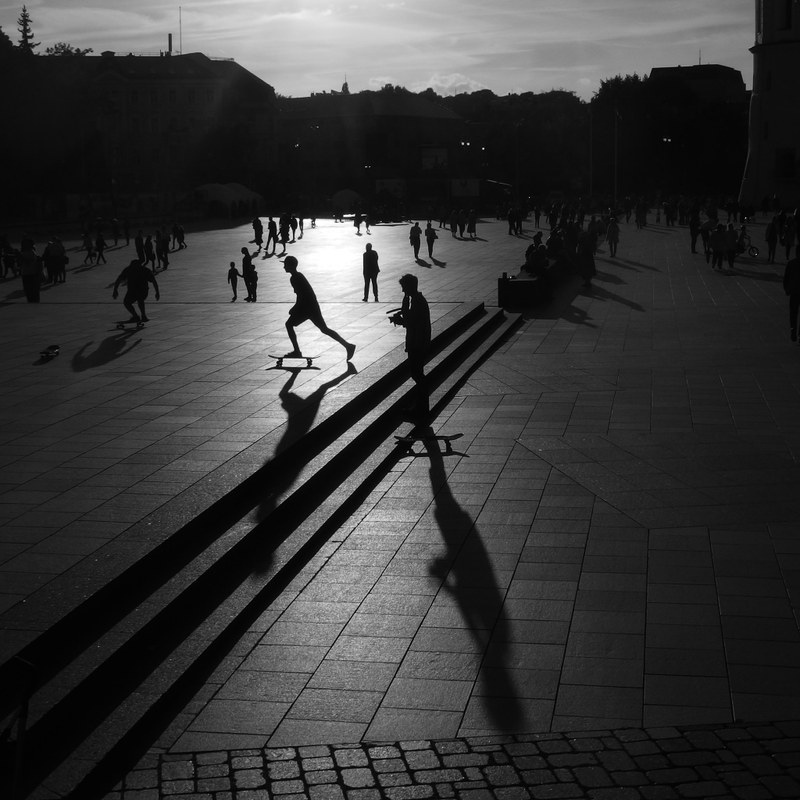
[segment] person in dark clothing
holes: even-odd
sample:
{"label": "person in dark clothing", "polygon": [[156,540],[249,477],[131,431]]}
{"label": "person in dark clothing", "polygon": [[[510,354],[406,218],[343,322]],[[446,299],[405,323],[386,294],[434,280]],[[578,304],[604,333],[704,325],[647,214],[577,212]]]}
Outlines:
{"label": "person in dark clothing", "polygon": [[783,278],[783,287],[785,292],[789,299],[790,335],[791,341],[797,341],[797,329],[798,311],[800,308],[800,258],[796,257],[789,260],[786,265]]}
{"label": "person in dark clothing", "polygon": [[431,223],[428,223],[424,233],[426,240],[428,254],[429,258],[433,259],[434,242],[438,237],[435,229],[433,228]]}
{"label": "person in dark clothing", "polygon": [[285,357],[298,357],[302,355],[298,343],[294,328],[306,321],[310,321],[323,333],[336,341],[345,348],[347,355],[347,361],[351,360],[356,349],[356,345],[348,342],[335,331],[329,328],[324,321],[318,301],[314,292],[306,277],[298,271],[298,260],[293,256],[287,256],[283,263],[284,269],[290,276],[290,281],[297,298],[295,303],[290,310],[286,328],[293,349]]}
{"label": "person in dark clothing", "polygon": [[419,252],[421,244],[422,231],[418,223],[416,221],[409,231],[409,241],[412,247],[415,259],[419,260]]}
{"label": "person in dark clothing", "polygon": [[[267,235],[266,243],[264,248],[265,256],[274,254],[275,253],[278,241],[278,227],[276,222],[272,216],[268,216]],[[267,252],[269,249],[271,243],[272,245],[272,252],[271,254]]]}
{"label": "person in dark clothing", "polygon": [[144,246],[144,238],[143,231],[139,229],[135,237],[134,241],[137,258],[141,263],[145,263],[146,257]]}
{"label": "person in dark clothing", "polygon": [[241,272],[247,293],[245,302],[257,302],[257,281],[255,268],[253,262],[253,258],[246,247],[241,247],[242,259],[242,268]]}
{"label": "person in dark clothing", "polygon": [[370,286],[372,287],[374,301],[378,301],[377,277],[379,273],[378,257],[378,253],[373,249],[372,244],[368,243],[362,258],[363,262],[364,291],[363,298],[363,302],[367,302]]}
{"label": "person in dark clothing", "polygon": [[412,274],[404,274],[399,281],[404,294],[401,309],[389,319],[392,323],[402,325],[406,329],[405,346],[411,376],[416,385],[415,399],[411,411],[418,419],[427,416],[429,409],[429,397],[424,369],[427,359],[431,341],[431,326],[429,306],[426,300],[419,290],[417,277]]}
{"label": "person in dark clothing", "polygon": [[[143,265],[137,260],[132,260],[128,267],[124,268],[116,280],[113,289],[113,298],[117,299],[119,285],[124,282],[128,286],[123,301],[123,305],[131,315],[130,322],[148,322],[145,310],[145,300],[148,294],[150,284],[152,283],[155,289],[155,299],[160,301],[160,291],[155,277],[152,271]],[[134,303],[138,305],[139,315],[134,307]]]}
{"label": "person in dark clothing", "polygon": [[243,277],[236,268],[235,262],[231,261],[229,267],[227,278],[227,282],[231,287],[233,296],[231,302],[235,302],[237,299],[237,286],[239,277]]}
{"label": "person in dark clothing", "polygon": [[17,266],[20,273],[27,302],[32,303],[40,303],[40,292],[42,265],[39,257],[31,240],[25,238],[22,243],[20,251],[17,257]]}

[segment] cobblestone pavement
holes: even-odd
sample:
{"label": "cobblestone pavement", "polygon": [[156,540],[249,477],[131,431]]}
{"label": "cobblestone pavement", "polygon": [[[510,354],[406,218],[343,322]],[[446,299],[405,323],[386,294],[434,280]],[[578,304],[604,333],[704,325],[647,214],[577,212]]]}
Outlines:
{"label": "cobblestone pavement", "polygon": [[466,800],[545,800],[588,797],[592,800],[678,800],[682,798],[712,798],[746,800],[800,797],[800,723],[786,722],[773,725],[609,730],[573,733],[473,737],[443,740],[223,751],[148,757],[110,798],[149,800],[171,797],[302,800],[409,800],[413,798],[455,798]]}

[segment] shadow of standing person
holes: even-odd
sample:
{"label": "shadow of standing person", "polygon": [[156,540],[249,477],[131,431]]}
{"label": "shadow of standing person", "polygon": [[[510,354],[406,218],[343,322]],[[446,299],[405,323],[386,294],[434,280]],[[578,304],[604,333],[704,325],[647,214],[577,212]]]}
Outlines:
{"label": "shadow of standing person", "polygon": [[504,593],[498,585],[489,556],[472,518],[457,502],[450,488],[444,466],[444,458],[431,429],[427,429],[424,444],[430,459],[429,475],[434,496],[434,516],[447,548],[446,556],[435,559],[430,566],[430,573],[442,579],[442,588],[455,599],[467,627],[475,640],[482,658],[480,695],[484,710],[488,717],[485,724],[472,724],[468,726],[505,732],[519,732],[525,722],[508,665],[510,625],[503,608]]}

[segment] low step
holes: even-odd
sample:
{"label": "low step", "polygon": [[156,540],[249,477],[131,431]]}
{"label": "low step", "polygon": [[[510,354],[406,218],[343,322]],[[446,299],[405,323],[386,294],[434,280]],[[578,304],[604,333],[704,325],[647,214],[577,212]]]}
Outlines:
{"label": "low step", "polygon": [[[258,616],[338,528],[348,511],[397,459],[397,447],[387,454],[385,443],[408,425],[398,421],[398,408],[407,401],[411,382],[405,381],[359,417],[344,436],[331,442],[299,470],[291,494],[276,499],[263,520],[241,520],[234,527],[242,529],[227,535],[193,561],[160,592],[158,610],[146,609],[100,639],[92,652],[110,650],[111,654],[95,666],[90,655],[80,657],[88,671],[83,679],[59,700],[45,690],[38,699],[45,701],[39,720],[33,724],[26,743],[35,757],[37,777],[28,783],[31,787],[49,771],[48,784],[63,793],[80,784],[82,797],[105,791],[126,762],[149,744],[156,729],[181,707]],[[499,311],[481,318],[441,347],[428,366],[434,402],[442,405],[449,391],[516,325]],[[334,491],[348,500],[333,510],[326,500]],[[347,406],[364,403],[358,396],[336,411],[342,415]],[[260,556],[259,579],[253,581],[253,565]],[[264,538],[270,537],[269,562],[265,560]]]}

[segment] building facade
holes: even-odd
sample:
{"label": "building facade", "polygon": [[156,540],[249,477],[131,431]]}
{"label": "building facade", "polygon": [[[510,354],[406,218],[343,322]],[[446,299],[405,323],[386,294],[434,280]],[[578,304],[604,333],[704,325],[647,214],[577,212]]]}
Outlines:
{"label": "building facade", "polygon": [[337,196],[344,191],[357,196],[373,213],[383,207],[391,217],[401,209],[450,200],[452,177],[462,178],[459,147],[465,123],[460,116],[440,105],[403,90],[388,88],[380,91],[319,93],[306,98],[288,98],[281,101],[279,148],[284,196],[297,207],[321,214],[331,212]]}
{"label": "building facade", "polygon": [[0,130],[0,149],[12,156],[4,172],[4,184],[13,190],[10,216],[49,218],[74,215],[76,203],[84,214],[144,216],[167,213],[199,184],[240,182],[259,192],[272,181],[277,158],[277,105],[273,88],[231,60],[210,59],[199,53],[180,55],[119,55],[107,51],[95,57],[34,56],[3,59],[0,82],[7,112]]}
{"label": "building facade", "polygon": [[800,74],[800,2],[796,0],[755,0],[755,43],[751,50],[754,60],[753,87],[750,110],[748,155],[740,192],[740,201],[743,205],[757,207],[778,206],[794,210],[800,203],[800,108],[797,79]]}

